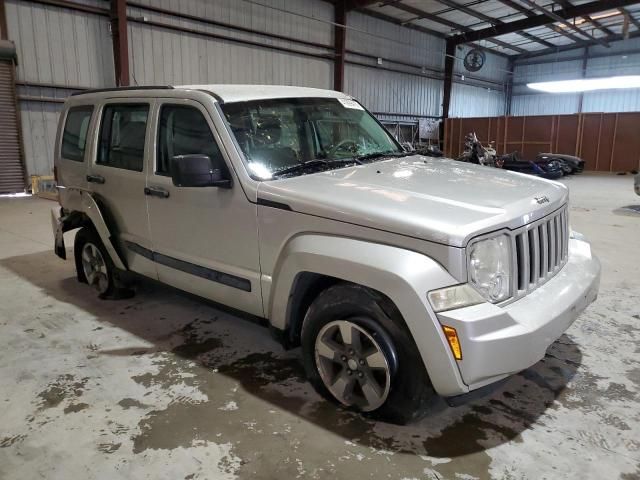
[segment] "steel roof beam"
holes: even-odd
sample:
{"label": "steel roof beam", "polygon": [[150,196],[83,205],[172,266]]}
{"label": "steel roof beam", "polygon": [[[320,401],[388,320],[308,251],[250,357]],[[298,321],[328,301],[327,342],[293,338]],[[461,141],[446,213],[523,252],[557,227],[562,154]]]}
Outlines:
{"label": "steel roof beam", "polygon": [[[547,26],[550,22],[549,16],[541,14],[491,27],[470,32],[465,32],[451,38],[458,44],[473,42],[523,30],[543,26]],[[609,0],[606,2],[598,1],[594,1],[576,6],[564,8],[553,13],[564,20],[597,13],[604,11],[627,6],[637,3],[638,0]],[[499,0],[504,4],[506,0]]]}
{"label": "steel roof beam", "polygon": [[[585,47],[585,45],[580,44],[570,44],[548,49],[534,51],[516,56],[516,61],[523,60],[530,58],[553,54]],[[614,34],[606,38],[610,42],[625,40],[624,35],[620,34]],[[629,38],[636,38],[640,37],[640,30],[630,33]],[[591,46],[596,45],[596,42],[587,42],[587,46]]]}
{"label": "steel roof beam", "polygon": [[[611,35],[615,33],[590,16],[588,15],[584,15],[580,17],[590,23],[595,27],[603,32],[607,35]],[[564,8],[573,6],[569,0],[554,0],[554,2],[558,4]]]}
{"label": "steel roof beam", "polygon": [[[413,21],[420,19],[424,19],[447,26],[455,30],[472,33],[474,31],[465,26],[451,21],[409,5],[406,5],[400,2],[395,2],[397,3],[387,4],[397,9],[410,13],[416,16],[416,17],[406,21],[402,24],[406,25]],[[487,38],[487,40],[499,46],[521,53],[526,53],[527,50],[506,43],[492,38]]]}
{"label": "steel roof beam", "polygon": [[[537,15],[527,8],[519,4],[512,0],[498,0],[503,4],[529,17],[534,17]],[[570,39],[575,42],[584,46],[587,44],[583,40],[561,29],[555,25],[545,25],[545,27],[557,33]],[[551,44],[546,46],[551,48],[557,45]]]}
{"label": "steel roof beam", "polygon": [[379,2],[381,0],[337,0],[334,5],[338,7],[342,4],[344,5],[345,13],[352,10],[361,8],[365,8]]}
{"label": "steel roof beam", "polygon": [[592,40],[597,42],[606,47],[609,47],[608,43],[601,39],[595,37],[591,35],[565,19],[554,12],[538,4],[531,0],[519,0],[537,10],[538,10],[551,19],[556,21],[566,26],[574,31],[580,35],[584,36],[588,40]]}
{"label": "steel roof beam", "polygon": [[[446,38],[446,35],[441,32],[435,31],[419,25],[404,22],[398,19],[378,12],[370,9],[361,9],[360,12],[364,14],[380,20],[385,21],[417,31],[440,38]],[[468,45],[491,53],[497,55],[505,57],[509,57],[513,56],[497,50],[471,42]]]}
{"label": "steel roof beam", "polygon": [[620,8],[619,10],[625,15],[628,17],[630,22],[639,30],[640,30],[640,21],[637,20],[629,11],[624,8]]}
{"label": "steel roof beam", "polygon": [[[493,25],[500,25],[505,24],[501,20],[494,18],[472,9],[464,5],[459,4],[451,0],[435,0],[442,4],[461,11],[469,15]],[[527,39],[541,44],[547,47],[552,47],[554,45],[524,31],[516,31],[517,34]]]}

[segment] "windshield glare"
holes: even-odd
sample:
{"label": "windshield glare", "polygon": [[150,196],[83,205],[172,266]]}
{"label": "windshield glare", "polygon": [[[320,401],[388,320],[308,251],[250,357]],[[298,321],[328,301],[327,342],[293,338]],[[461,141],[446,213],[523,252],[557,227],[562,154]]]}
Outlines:
{"label": "windshield glare", "polygon": [[[384,128],[355,101],[335,98],[301,98],[264,100],[223,104],[222,110],[247,160],[249,169],[254,176],[263,180],[277,177],[278,173],[305,162],[314,161],[321,165],[337,167],[349,164],[348,160],[360,157],[400,153],[401,149]],[[305,173],[304,169],[296,170],[295,175]]]}

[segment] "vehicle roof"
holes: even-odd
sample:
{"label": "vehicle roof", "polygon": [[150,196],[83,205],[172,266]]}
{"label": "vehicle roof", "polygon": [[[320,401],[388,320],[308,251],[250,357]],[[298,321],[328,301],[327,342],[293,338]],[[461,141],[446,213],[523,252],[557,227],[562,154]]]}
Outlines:
{"label": "vehicle roof", "polygon": [[204,84],[200,85],[191,85],[169,86],[170,85],[116,87],[75,92],[71,97],[80,97],[84,99],[91,95],[99,97],[116,97],[125,98],[129,95],[150,97],[166,95],[165,91],[196,90],[207,92],[223,103],[229,103],[256,100],[287,98],[316,97],[314,98],[352,98],[343,93],[330,90],[304,87],[269,85],[235,85],[229,84],[223,85]]}
{"label": "vehicle roof", "polygon": [[210,84],[208,85],[187,85],[175,86],[176,89],[192,89],[203,90],[213,94],[220,98],[225,102],[236,102],[267,99],[284,98],[314,97],[331,98],[351,98],[347,95],[337,91],[305,87],[273,85],[246,85],[224,84]]}

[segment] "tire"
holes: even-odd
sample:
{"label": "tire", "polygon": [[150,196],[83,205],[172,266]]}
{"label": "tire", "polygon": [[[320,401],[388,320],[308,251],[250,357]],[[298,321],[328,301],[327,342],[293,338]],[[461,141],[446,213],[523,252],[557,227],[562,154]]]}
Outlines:
{"label": "tire", "polygon": [[[431,384],[414,340],[399,313],[391,301],[373,290],[354,284],[340,283],[328,288],[317,297],[308,310],[303,325],[301,338],[303,362],[308,379],[321,395],[348,408],[385,421],[397,424],[405,424],[415,421],[425,415],[438,398]],[[351,344],[343,336],[343,331],[350,332]],[[356,337],[360,339],[358,349]]]}
{"label": "tire", "polygon": [[111,259],[98,234],[93,228],[87,227],[83,227],[76,235],[74,243],[74,254],[77,276],[77,278],[80,282],[90,284],[98,293],[99,298],[105,299],[110,298],[130,298],[134,293],[129,289],[119,287],[117,277],[118,273]]}

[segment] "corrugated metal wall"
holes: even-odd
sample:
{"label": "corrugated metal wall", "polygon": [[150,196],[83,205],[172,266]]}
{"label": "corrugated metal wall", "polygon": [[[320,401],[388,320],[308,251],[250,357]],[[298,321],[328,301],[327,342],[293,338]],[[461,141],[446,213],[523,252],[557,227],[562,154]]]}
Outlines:
{"label": "corrugated metal wall", "polygon": [[[443,68],[445,43],[443,39],[412,30],[355,12],[351,12],[348,17],[347,47],[348,52],[345,70],[345,92],[357,97],[370,111],[402,114],[406,120],[414,120],[421,116],[441,116],[442,81],[431,77],[438,77]],[[390,119],[390,115],[382,115],[381,118]],[[382,59],[381,66],[377,62],[378,57]]]}
{"label": "corrugated metal wall", "polygon": [[[245,83],[284,84],[333,88],[333,5],[323,0],[261,0],[259,4],[236,0],[131,0],[128,7],[131,84]],[[47,5],[27,0],[6,0],[9,38],[16,42],[19,61],[17,76],[26,165],[29,174],[47,175],[52,172],[52,153],[61,100],[77,89],[114,86],[115,78],[107,2],[103,0],[72,0],[77,3],[103,9],[101,14],[75,11],[63,5]],[[347,53],[345,72],[346,91],[358,98],[382,119],[415,123],[419,117],[441,116],[445,40],[352,11],[348,16]],[[499,115],[503,113],[502,85],[506,68],[506,59],[488,54],[486,67],[475,75],[488,81],[456,85],[453,90],[452,113],[457,116]],[[288,37],[280,39],[225,26],[220,23]],[[177,12],[194,18],[176,17],[167,12]],[[456,72],[464,73],[457,64]]]}
{"label": "corrugated metal wall", "polygon": [[[55,85],[84,88],[114,86],[114,71],[111,39],[107,18],[90,13],[78,12],[59,7],[18,0],[6,0],[6,10],[9,38],[15,42],[18,56],[17,78],[20,115],[21,119],[26,167],[28,175],[48,175],[52,173],[53,160],[52,155],[58,116],[62,104],[50,99],[65,99],[75,89],[51,88],[43,85]],[[95,2],[103,7],[105,2]]]}
{"label": "corrugated metal wall", "polygon": [[485,88],[468,85],[461,83],[454,83],[452,91],[452,97],[450,109],[450,117],[474,117],[499,116],[505,114],[505,96],[504,91],[495,89],[490,87]]}
{"label": "corrugated metal wall", "polygon": [[[265,36],[242,32],[193,20],[180,18],[139,8],[129,8],[130,15],[135,18],[145,17],[150,21],[191,29],[205,34],[191,33],[138,22],[129,22],[129,53],[133,83],[146,84],[238,83],[259,84],[281,84],[329,88],[332,81],[332,60],[316,58],[303,54],[329,55],[332,42],[332,28],[333,6],[325,2],[307,0],[262,2],[275,8],[270,8],[236,0],[228,0],[213,2],[169,0],[144,0],[139,3],[200,17],[325,45],[330,48],[316,48],[289,41],[272,39]],[[206,37],[206,33],[292,49],[302,52],[297,54],[216,38]],[[284,8],[298,15],[286,13]]]}
{"label": "corrugated metal wall", "polygon": [[[577,49],[534,59],[536,63],[543,60],[549,62],[526,65],[516,65],[514,77],[514,93],[511,110],[513,115],[571,114],[579,112],[580,94],[552,94],[536,93],[527,87],[525,83],[582,78],[583,61],[579,59],[585,52],[581,49]],[[618,75],[640,75],[640,53],[624,53],[631,51],[638,51],[640,47],[640,37],[613,43],[608,49],[602,46],[589,47],[589,55],[597,58],[589,58],[586,70],[586,77],[602,77]],[[627,89],[583,93],[582,112],[617,112],[640,111],[640,89]],[[608,55],[605,57],[597,57],[599,55]]]}
{"label": "corrugated metal wall", "polygon": [[[382,70],[354,65],[345,65],[345,91],[357,98],[372,112],[381,113],[398,113],[416,117],[423,116],[441,116],[442,81],[418,76]],[[386,118],[390,115],[382,115]]]}
{"label": "corrugated metal wall", "polygon": [[[445,40],[355,12],[349,15],[349,29],[347,37],[347,65],[345,69],[346,91],[358,98],[373,112],[401,113],[406,119],[414,119],[420,116],[441,116],[443,85],[441,78],[444,65]],[[457,52],[454,64],[455,81],[452,95],[450,116],[466,116],[503,115],[505,106],[504,87],[507,76],[507,58],[496,55],[487,54],[485,65],[481,71],[471,74],[464,68],[462,60],[469,49],[465,48]],[[377,57],[381,57],[382,65],[377,64]],[[462,79],[463,74],[467,79],[466,83]],[[354,51],[365,55],[356,55]],[[470,74],[474,80],[469,79]]]}
{"label": "corrugated metal wall", "polygon": [[[454,65],[455,82],[453,87],[450,111],[450,117],[470,117],[499,116],[505,114],[505,86],[508,73],[508,58],[487,53],[484,66],[479,72],[471,73],[465,70],[463,59],[471,48],[466,46],[457,50]],[[471,75],[474,85],[469,84]]]}

